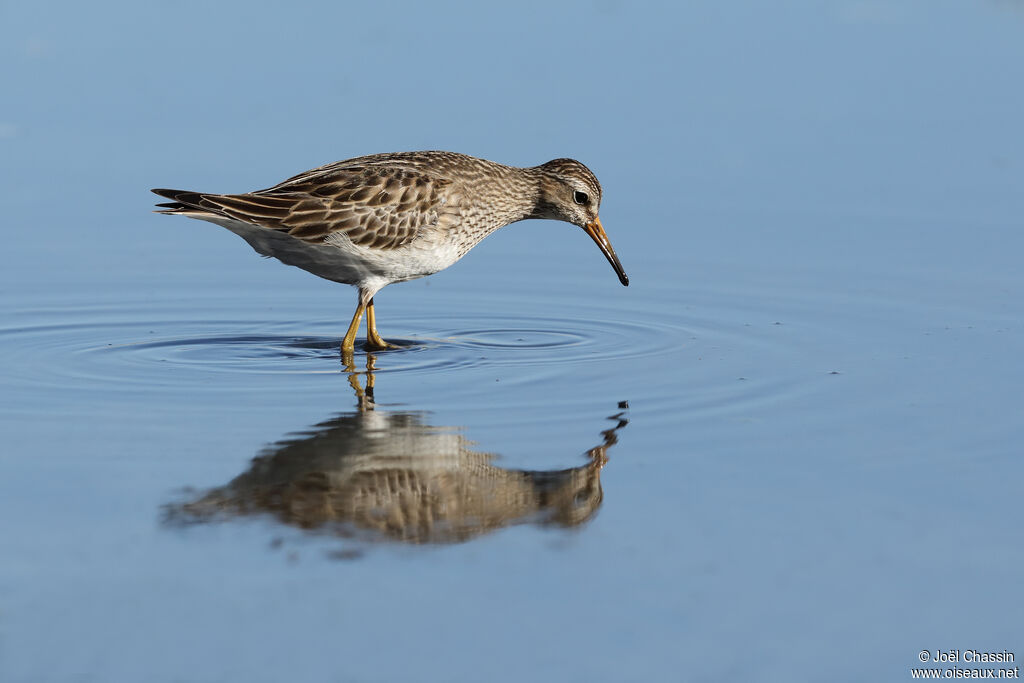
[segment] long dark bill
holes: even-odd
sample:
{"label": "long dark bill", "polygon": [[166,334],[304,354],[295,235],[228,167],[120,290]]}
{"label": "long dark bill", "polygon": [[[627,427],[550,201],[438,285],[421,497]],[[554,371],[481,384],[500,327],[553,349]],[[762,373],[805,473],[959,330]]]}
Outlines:
{"label": "long dark bill", "polygon": [[584,228],[588,235],[593,239],[614,269],[620,281],[623,286],[628,286],[629,280],[604,230],[599,218],[595,218],[592,222],[586,224]]}

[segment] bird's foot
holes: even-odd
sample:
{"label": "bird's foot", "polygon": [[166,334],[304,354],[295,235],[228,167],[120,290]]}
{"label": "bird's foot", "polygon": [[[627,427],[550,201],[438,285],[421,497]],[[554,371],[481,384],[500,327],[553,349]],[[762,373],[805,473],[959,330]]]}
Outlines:
{"label": "bird's foot", "polygon": [[364,348],[367,351],[382,351],[400,348],[399,346],[387,342],[378,336],[376,339],[367,339]]}
{"label": "bird's foot", "polygon": [[365,345],[366,351],[380,351],[399,348],[398,347],[385,341],[380,335],[374,324],[369,324],[367,331],[367,339]]}

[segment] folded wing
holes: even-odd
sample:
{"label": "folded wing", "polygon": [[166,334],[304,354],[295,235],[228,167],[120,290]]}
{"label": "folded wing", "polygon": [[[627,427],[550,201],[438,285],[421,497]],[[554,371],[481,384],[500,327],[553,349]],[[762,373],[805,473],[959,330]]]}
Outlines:
{"label": "folded wing", "polygon": [[188,215],[199,218],[210,216],[224,217],[283,232],[307,242],[321,244],[336,233],[345,234],[354,244],[380,249],[394,249],[410,242],[424,229],[437,224],[443,188],[450,184],[450,180],[428,176],[419,170],[399,167],[365,166],[329,167],[291,179],[271,188],[246,194],[222,195],[160,189],[152,191],[174,202],[160,205],[163,213]]}

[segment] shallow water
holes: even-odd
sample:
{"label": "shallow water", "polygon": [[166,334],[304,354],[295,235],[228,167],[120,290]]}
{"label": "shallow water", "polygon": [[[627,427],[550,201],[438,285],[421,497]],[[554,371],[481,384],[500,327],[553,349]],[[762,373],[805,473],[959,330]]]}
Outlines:
{"label": "shallow water", "polygon": [[[237,55],[206,41],[238,19],[224,5],[187,39],[153,9],[118,8],[128,32],[68,12],[5,9],[4,35],[17,104],[0,127],[8,265],[0,272],[1,454],[0,679],[16,681],[539,680],[894,680],[908,678],[922,648],[1020,652],[1020,509],[1024,276],[1020,270],[1024,22],[1015,4],[792,4],[777,15],[743,4],[689,9],[643,24],[616,5],[575,5],[537,27],[526,15],[477,17],[504,38],[525,37],[572,64],[557,38],[568,27],[605,38],[604,46],[577,46],[604,78],[603,106],[583,115],[538,54],[451,66],[467,81],[539,85],[553,97],[547,112],[480,86],[461,123],[445,107],[452,94],[413,84],[425,107],[418,120],[395,112],[389,82],[340,75],[327,86],[284,53]],[[532,221],[497,232],[448,272],[384,289],[376,298],[380,332],[402,348],[343,360],[337,348],[355,303],[354,291],[258,257],[231,233],[210,224],[150,214],[149,186],[258,187],[331,159],[388,149],[446,147],[523,165],[570,153],[590,164],[604,184],[603,222],[632,282],[624,289],[588,237],[569,225]],[[415,56],[421,9],[393,16],[323,6],[280,21],[328,37],[327,26],[358,19],[385,45],[378,67],[398,70]],[[187,101],[152,75],[185,66],[235,76],[251,95],[266,77],[327,98],[298,112],[286,97],[243,112],[231,87],[197,78]],[[346,67],[334,51],[277,31],[271,18],[247,18],[246,33]],[[339,107],[354,92],[384,107],[377,118]],[[84,113],[57,110],[55,93],[82,98]],[[371,39],[360,34],[348,55],[364,68]],[[757,46],[758,60],[739,59],[739,45]]]}

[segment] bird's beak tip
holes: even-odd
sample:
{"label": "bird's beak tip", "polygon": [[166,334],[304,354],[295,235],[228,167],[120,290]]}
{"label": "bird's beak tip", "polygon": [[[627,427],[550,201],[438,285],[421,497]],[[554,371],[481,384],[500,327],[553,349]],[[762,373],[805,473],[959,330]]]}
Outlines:
{"label": "bird's beak tip", "polygon": [[621,265],[607,237],[599,218],[595,218],[593,221],[585,225],[584,229],[597,244],[609,262],[613,267],[622,285],[628,287],[629,283],[629,279]]}

